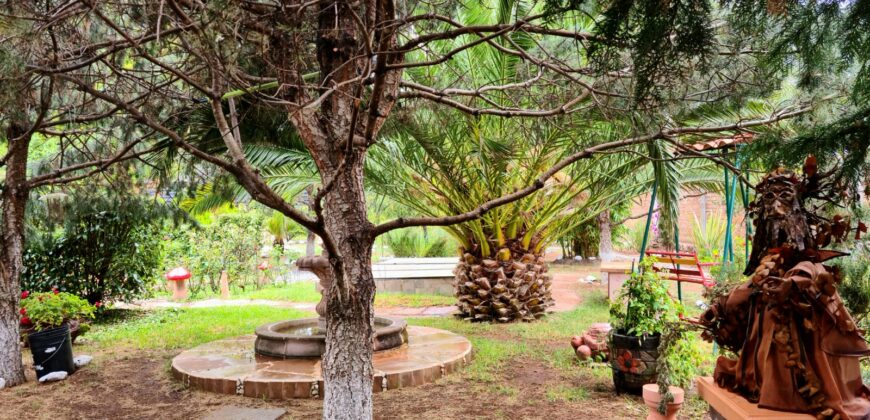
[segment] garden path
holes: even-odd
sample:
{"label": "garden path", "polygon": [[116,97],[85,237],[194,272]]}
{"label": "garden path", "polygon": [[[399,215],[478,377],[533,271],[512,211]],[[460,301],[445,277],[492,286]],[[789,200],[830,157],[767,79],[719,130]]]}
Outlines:
{"label": "garden path", "polygon": [[[131,309],[150,310],[166,308],[204,308],[226,306],[240,306],[259,305],[273,307],[289,308],[314,312],[316,303],[305,303],[260,299],[210,299],[187,302],[177,302],[164,299],[150,299],[131,303],[119,303],[114,306],[123,309]],[[376,309],[377,316],[419,317],[432,316],[448,316],[455,312],[455,306],[429,306],[427,307],[389,307]]]}
{"label": "garden path", "polygon": [[[555,264],[551,265],[551,273],[553,277],[552,293],[555,304],[552,310],[556,312],[571,311],[583,302],[579,292],[584,279],[591,275],[600,278],[599,263],[593,262],[586,264],[575,264],[567,265]],[[126,309],[150,310],[168,308],[206,308],[228,306],[242,306],[257,305],[273,307],[289,308],[306,311],[314,311],[315,303],[311,302],[295,302],[267,299],[222,299],[216,298],[192,301],[176,302],[163,297],[125,303],[116,303],[116,307]],[[375,308],[377,315],[382,316],[408,317],[447,316],[453,315],[457,310],[453,305],[443,306],[407,307],[401,306]],[[553,255],[549,260],[553,260],[557,257]]]}

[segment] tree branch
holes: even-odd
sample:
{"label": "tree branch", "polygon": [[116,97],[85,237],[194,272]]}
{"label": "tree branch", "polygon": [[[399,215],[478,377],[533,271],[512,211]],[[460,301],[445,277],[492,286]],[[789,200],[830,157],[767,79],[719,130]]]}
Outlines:
{"label": "tree branch", "polygon": [[[258,175],[245,171],[234,163],[202,151],[184,140],[178,133],[160,123],[131,104],[119,98],[97,90],[90,84],[71,75],[64,74],[56,76],[77,85],[79,89],[93,96],[124,110],[136,121],[168,137],[175,144],[191,154],[205,161],[213,164],[236,176],[242,186],[256,199],[265,205],[279,211],[313,232],[321,233],[323,229],[320,224],[289,204],[267,187],[260,189],[265,185]],[[221,128],[222,133],[228,132],[228,127]],[[219,96],[216,101],[220,103]]]}

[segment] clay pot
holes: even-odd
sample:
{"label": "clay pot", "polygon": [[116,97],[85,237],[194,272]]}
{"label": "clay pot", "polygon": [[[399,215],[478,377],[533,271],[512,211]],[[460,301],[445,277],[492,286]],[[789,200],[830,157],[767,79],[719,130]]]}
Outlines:
{"label": "clay pot", "polygon": [[599,338],[591,334],[583,334],[583,343],[588,346],[591,350],[596,351],[605,351],[607,348],[606,340],[606,336],[602,338]]}
{"label": "clay pot", "polygon": [[576,350],[576,354],[580,360],[585,360],[589,359],[592,355],[592,351],[589,347],[585,345],[580,345]]}
{"label": "clay pot", "polygon": [[588,332],[594,336],[599,337],[606,337],[612,329],[611,325],[608,323],[593,323],[589,328]]}
{"label": "clay pot", "polygon": [[649,414],[645,420],[677,420],[677,413],[681,407],[684,401],[684,392],[682,388],[671,386],[669,388],[674,397],[674,401],[668,404],[665,416],[658,412],[659,403],[661,400],[661,396],[659,392],[659,388],[657,384],[647,384],[642,387],[642,393],[644,402],[649,409]]}
{"label": "clay pot", "polygon": [[573,336],[571,339],[571,343],[572,347],[576,350],[579,347],[584,344],[583,339],[581,336]]}

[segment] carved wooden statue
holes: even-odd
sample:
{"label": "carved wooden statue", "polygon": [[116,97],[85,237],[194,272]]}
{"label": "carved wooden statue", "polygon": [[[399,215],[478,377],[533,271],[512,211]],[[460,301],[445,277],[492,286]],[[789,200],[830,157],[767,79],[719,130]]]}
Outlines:
{"label": "carved wooden statue", "polygon": [[806,162],[804,179],[799,179],[794,173],[780,169],[766,176],[756,188],[757,198],[753,206],[756,230],[751,257],[746,272],[750,279],[725,295],[719,296],[699,320],[706,329],[705,336],[738,355],[736,359],[720,356],[716,365],[714,377],[719,386],[740,394],[764,408],[787,411],[811,413],[821,419],[870,419],[870,390],[862,382],[858,358],[870,354],[867,343],[843,304],[835,286],[840,279],[836,269],[822,264],[826,260],[844,254],[820,249],[828,245],[832,238],[842,237],[849,232],[848,223],[839,218],[828,220],[817,216],[805,208],[805,200],[831,194],[832,186],[823,184],[823,176],[816,173],[815,162],[812,157]]}

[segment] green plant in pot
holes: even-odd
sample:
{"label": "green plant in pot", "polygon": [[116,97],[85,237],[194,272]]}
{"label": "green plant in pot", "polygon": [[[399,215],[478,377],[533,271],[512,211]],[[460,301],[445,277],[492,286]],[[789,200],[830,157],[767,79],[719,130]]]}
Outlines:
{"label": "green plant in pot", "polygon": [[82,331],[82,327],[87,325],[86,321],[93,318],[94,312],[98,305],[90,305],[87,301],[72,294],[60,292],[55,288],[52,292],[36,293],[23,292],[20,311],[21,317],[22,335],[30,347],[34,362],[34,367],[38,379],[51,372],[64,371],[71,374],[75,368],[73,364],[71,330]]}
{"label": "green plant in pot", "polygon": [[669,295],[667,286],[651,267],[654,260],[648,257],[641,262],[640,270],[634,273],[623,285],[619,295],[610,307],[610,322],[613,327],[609,344],[611,365],[616,393],[630,393],[639,395],[644,384],[656,383],[659,370],[659,347],[662,335],[668,330],[669,325],[679,322],[682,306]]}

